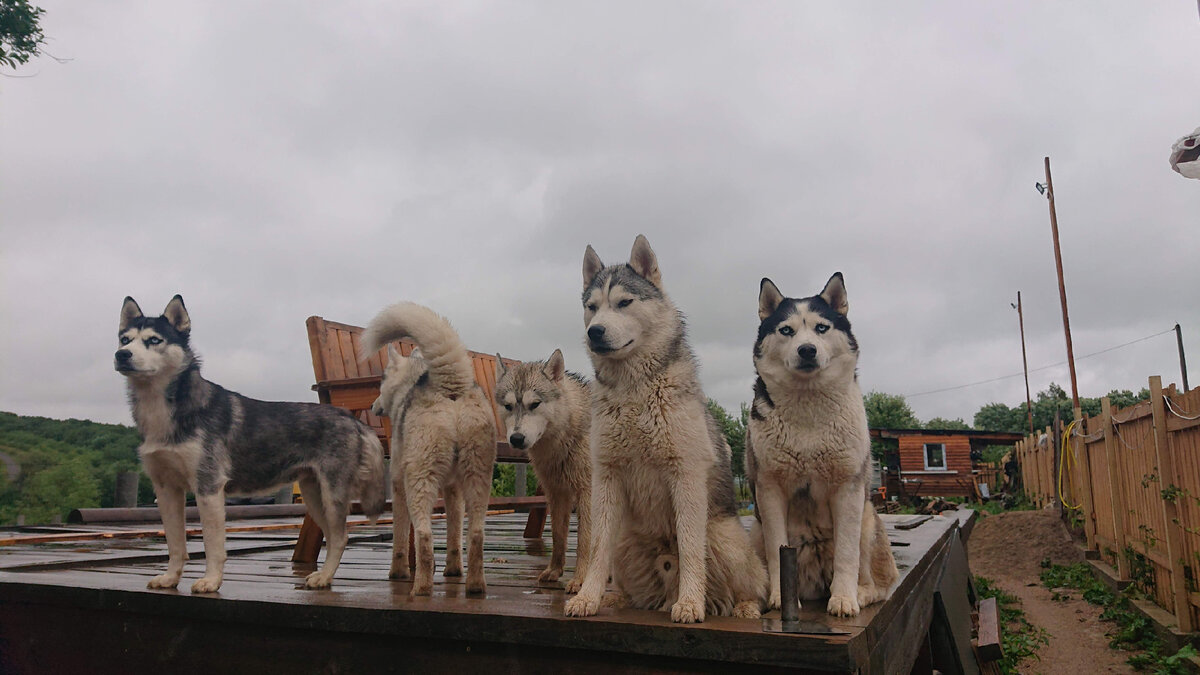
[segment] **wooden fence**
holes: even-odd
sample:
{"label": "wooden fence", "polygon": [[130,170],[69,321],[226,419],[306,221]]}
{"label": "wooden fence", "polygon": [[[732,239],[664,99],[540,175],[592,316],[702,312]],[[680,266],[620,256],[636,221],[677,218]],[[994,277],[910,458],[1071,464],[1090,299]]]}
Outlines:
{"label": "wooden fence", "polygon": [[1180,630],[1188,632],[1200,627],[1200,594],[1196,576],[1200,571],[1200,389],[1179,394],[1173,385],[1164,391],[1158,375],[1149,379],[1150,399],[1124,409],[1113,410],[1107,398],[1102,399],[1102,412],[1073,427],[1065,452],[1052,429],[1020,441],[1015,448],[1026,495],[1039,507],[1057,503],[1082,520],[1088,548],[1099,552],[1101,559],[1114,568],[1120,579],[1136,582],[1157,605],[1174,614]]}

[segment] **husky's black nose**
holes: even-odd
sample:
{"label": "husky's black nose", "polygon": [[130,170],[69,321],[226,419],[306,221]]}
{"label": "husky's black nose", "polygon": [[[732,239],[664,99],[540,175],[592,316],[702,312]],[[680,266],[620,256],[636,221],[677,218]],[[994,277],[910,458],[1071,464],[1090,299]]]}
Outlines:
{"label": "husky's black nose", "polygon": [[816,358],[817,352],[815,345],[807,343],[798,347],[797,351],[802,360],[810,361]]}
{"label": "husky's black nose", "polygon": [[510,436],[509,440],[511,446],[517,449],[523,449],[525,444],[525,438],[523,434],[519,433],[515,433]]}
{"label": "husky's black nose", "polygon": [[122,350],[118,350],[115,354],[116,361],[120,363],[124,363],[129,361],[131,359],[132,355],[131,351],[123,349]]}
{"label": "husky's black nose", "polygon": [[588,338],[594,343],[601,343],[604,339],[606,330],[603,325],[594,325],[587,329]]}

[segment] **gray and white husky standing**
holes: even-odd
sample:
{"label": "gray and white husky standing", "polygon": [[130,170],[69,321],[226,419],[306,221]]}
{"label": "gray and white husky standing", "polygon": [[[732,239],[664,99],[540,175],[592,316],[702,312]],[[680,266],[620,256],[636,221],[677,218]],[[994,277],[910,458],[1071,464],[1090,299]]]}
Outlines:
{"label": "gray and white husky standing", "polygon": [[364,359],[392,341],[408,337],[417,342],[422,356],[407,359],[391,348],[377,405],[387,410],[392,422],[391,457],[394,533],[390,578],[408,579],[408,539],[410,519],[415,536],[416,563],[411,595],[431,595],[434,564],[431,514],[439,491],[444,495],[447,519],[447,560],[443,576],[461,576],[461,528],[464,502],[468,519],[468,552],[466,586],[468,593],[485,593],[486,587],[483,566],[484,526],[496,452],[495,424],[491,406],[475,379],[470,355],[450,323],[427,307],[405,301],[383,309],[363,332],[360,357]]}
{"label": "gray and white husky standing", "polygon": [[184,493],[194,492],[201,517],[206,563],[205,574],[191,586],[192,593],[215,592],[221,587],[225,559],[225,496],[268,493],[298,480],[308,512],[327,537],[328,549],[324,567],[306,577],[306,588],[328,588],[347,544],[346,520],[353,497],[359,494],[364,512],[373,519],[385,508],[387,486],[382,447],[374,431],[343,409],[321,404],[258,401],[225,389],[200,377],[200,362],[189,346],[191,322],[181,297],[176,294],[159,317],[145,317],[134,299],[126,297],[121,311],[114,369],[126,377],[132,414],[144,441],[137,452],[154,485],[170,556],[167,571],[149,581],[150,588],[176,588],[187,560]]}
{"label": "gray and white husky standing", "polygon": [[861,607],[888,597],[898,574],[882,521],[868,501],[870,447],[864,402],[856,377],[858,346],[847,319],[848,301],[841,273],[834,274],[819,295],[801,299],[786,298],[768,278],[760,283],[759,308],[760,325],[753,353],[757,375],[748,429],[746,453],[747,473],[756,495],[756,513],[762,525],[751,532],[769,570],[770,608],[780,608],[779,546],[786,544],[798,547],[798,580],[801,599],[830,596],[826,611],[839,616],[857,616]]}
{"label": "gray and white husky standing", "polygon": [[583,301],[588,350],[593,364],[591,448],[593,461],[593,556],[579,594],[565,604],[568,616],[588,616],[598,612],[610,570],[623,601],[638,609],[670,609],[673,622],[701,622],[707,614],[759,617],[766,586],[766,574],[736,514],[729,447],[708,411],[680,312],[666,295],[655,254],[644,236],[636,237],[628,264],[606,267],[589,245],[583,263]]}
{"label": "gray and white husky standing", "polygon": [[578,506],[577,557],[575,575],[564,587],[568,593],[577,593],[586,575],[591,552],[591,461],[589,445],[590,405],[588,386],[581,376],[566,371],[562,352],[557,348],[547,361],[522,362],[507,368],[497,353],[497,380],[495,395],[509,443],[516,449],[526,449],[538,479],[546,494],[552,525],[552,552],[549,564],[537,579],[542,582],[555,582],[563,573],[571,513]]}

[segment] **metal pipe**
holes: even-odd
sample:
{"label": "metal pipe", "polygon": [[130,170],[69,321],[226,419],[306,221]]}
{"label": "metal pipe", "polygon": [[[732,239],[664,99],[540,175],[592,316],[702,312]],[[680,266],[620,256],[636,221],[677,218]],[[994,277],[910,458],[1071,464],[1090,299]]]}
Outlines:
{"label": "metal pipe", "polygon": [[797,550],[794,546],[780,546],[779,552],[780,560],[781,619],[784,622],[794,622],[799,620],[799,603]]}
{"label": "metal pipe", "polygon": [[1176,333],[1178,350],[1182,377],[1183,393],[1187,393],[1189,389],[1187,369],[1180,324],[1176,323],[1174,329]]}

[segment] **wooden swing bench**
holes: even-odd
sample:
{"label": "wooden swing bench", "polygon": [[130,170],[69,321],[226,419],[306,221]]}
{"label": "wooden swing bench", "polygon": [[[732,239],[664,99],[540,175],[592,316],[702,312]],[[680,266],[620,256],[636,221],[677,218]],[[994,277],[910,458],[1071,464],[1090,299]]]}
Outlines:
{"label": "wooden swing bench", "polygon": [[[391,420],[373,415],[369,409],[379,393],[381,377],[387,361],[386,349],[382,349],[365,361],[358,360],[362,327],[330,321],[312,315],[306,322],[316,384],[312,387],[317,393],[320,402],[347,409],[376,431],[386,451],[390,448]],[[525,538],[541,538],[547,517],[546,500],[539,487],[538,495],[526,497],[493,497],[489,502],[489,509],[530,509],[524,534]],[[293,553],[292,562],[316,563],[323,540],[323,533],[313,520],[306,514]],[[504,428],[494,404],[495,378],[495,355],[470,352],[476,379],[493,408],[497,429]],[[497,462],[528,463],[528,457],[524,450],[514,449],[505,440],[497,439]],[[407,357],[417,345],[408,341],[398,341],[397,348]],[[443,507],[440,499],[435,508],[440,511]]]}

